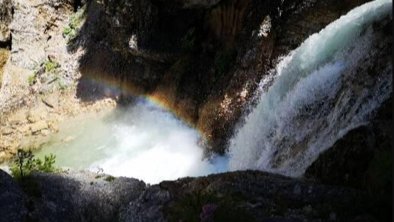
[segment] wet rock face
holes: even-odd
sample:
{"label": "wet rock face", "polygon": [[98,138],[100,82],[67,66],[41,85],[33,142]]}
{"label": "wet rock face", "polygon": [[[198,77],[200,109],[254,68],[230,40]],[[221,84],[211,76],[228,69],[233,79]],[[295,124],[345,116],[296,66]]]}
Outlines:
{"label": "wet rock face", "polygon": [[[313,178],[323,183],[347,186],[362,189],[374,190],[376,192],[380,192],[387,189],[388,183],[391,184],[391,167],[391,163],[392,119],[392,95],[372,114],[369,122],[350,131],[318,157],[318,158],[305,172],[306,177]],[[361,85],[367,85],[376,80],[377,73],[382,73],[392,70],[390,46],[392,45],[392,18],[387,18],[382,21],[372,26],[375,32],[374,36],[378,38],[374,42],[373,56],[362,63],[364,64],[355,71],[362,74],[360,79],[351,79],[345,86],[356,89]],[[391,191],[391,188],[386,191]]]}
{"label": "wet rock face", "polygon": [[345,135],[330,148],[325,152],[309,167],[305,173],[305,177],[312,178],[324,183],[329,184],[354,187],[361,189],[369,189],[385,191],[386,187],[388,181],[391,185],[391,180],[386,180],[391,177],[391,164],[392,160],[391,155],[392,127],[391,129],[392,119],[392,97],[383,104],[370,124],[353,129]]}
{"label": "wet rock face", "polygon": [[[309,168],[305,171],[305,177],[310,178],[322,183],[340,186],[345,186],[368,191],[370,195],[380,200],[374,204],[379,207],[378,212],[385,218],[392,218],[387,209],[391,206],[392,186],[392,94],[372,115],[369,122],[350,131],[346,134],[331,147],[321,154]],[[392,45],[392,18],[386,18],[380,22],[373,24],[372,28],[376,32],[374,36],[377,38],[374,42],[373,56],[363,63],[361,67],[355,71],[362,74],[363,78],[358,79],[354,79],[347,83],[347,87],[353,87],[356,91],[359,85],[367,85],[376,80],[377,73],[382,73],[392,70],[391,57],[390,49]]]}
{"label": "wet rock face", "polygon": [[356,188],[361,190],[365,190],[377,200],[370,202],[377,207],[376,212],[385,220],[389,221],[392,217],[391,213],[392,191],[392,96],[381,106],[372,122],[367,125],[359,127],[347,133],[330,148],[326,152],[322,153],[319,157],[305,172],[305,177],[312,179],[319,183]]}

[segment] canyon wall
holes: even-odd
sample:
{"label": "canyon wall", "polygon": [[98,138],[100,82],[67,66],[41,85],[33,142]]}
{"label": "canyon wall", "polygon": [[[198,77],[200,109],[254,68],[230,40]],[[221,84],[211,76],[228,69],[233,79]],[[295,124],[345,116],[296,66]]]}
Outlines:
{"label": "canyon wall", "polygon": [[[3,68],[3,81],[9,82],[11,86],[3,87],[0,98],[4,98],[0,105],[2,112],[10,111],[13,104],[31,104],[34,99],[26,99],[40,93],[46,95],[65,87],[75,88],[76,98],[83,102],[90,103],[106,97],[116,98],[121,105],[128,100],[128,96],[144,95],[157,99],[184,120],[201,131],[207,140],[207,149],[223,154],[235,126],[254,99],[255,91],[261,79],[277,62],[279,58],[295,48],[305,39],[365,0],[349,0],[342,2],[313,0],[303,1],[298,0],[279,2],[250,0],[194,1],[187,0],[114,1],[110,0],[86,1],[40,1],[24,4],[23,0],[11,2],[4,0],[1,13],[2,19],[1,28],[7,37],[7,45],[1,47],[11,49],[10,60]],[[55,71],[56,80],[54,85],[51,79],[53,75],[47,73],[44,65],[57,64]],[[2,57],[2,61],[9,60],[7,51]],[[115,89],[108,90],[108,86]],[[11,75],[15,72],[21,74]],[[28,82],[29,77],[33,83]]]}

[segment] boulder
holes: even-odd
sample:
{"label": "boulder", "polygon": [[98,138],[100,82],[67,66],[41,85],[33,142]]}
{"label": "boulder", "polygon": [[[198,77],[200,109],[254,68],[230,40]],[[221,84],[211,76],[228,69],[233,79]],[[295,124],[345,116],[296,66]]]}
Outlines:
{"label": "boulder", "polygon": [[58,174],[45,174],[39,173],[32,175],[32,179],[36,182],[39,188],[39,196],[33,199],[33,204],[34,208],[31,212],[31,218],[40,221],[57,221],[61,222],[72,221],[118,221],[119,211],[132,201],[138,198],[145,188],[145,184],[141,181],[134,179],[121,177],[117,178],[107,175],[91,173],[92,172],[67,172]]}

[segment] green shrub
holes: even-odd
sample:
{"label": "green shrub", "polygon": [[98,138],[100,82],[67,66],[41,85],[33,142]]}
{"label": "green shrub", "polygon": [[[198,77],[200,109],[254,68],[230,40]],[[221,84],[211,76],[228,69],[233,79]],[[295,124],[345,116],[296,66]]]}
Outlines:
{"label": "green shrub", "polygon": [[41,63],[40,64],[40,65],[35,68],[33,73],[29,76],[28,77],[27,81],[30,86],[34,85],[37,81],[38,76],[42,74],[43,72],[48,73],[54,73],[56,69],[60,67],[60,64],[57,62],[53,60],[47,60]]}
{"label": "green shrub", "polygon": [[73,30],[69,25],[66,25],[63,30],[63,36],[67,36],[70,35]]}
{"label": "green shrub", "polygon": [[63,31],[63,37],[68,39],[68,42],[76,38],[77,34],[77,30],[75,28],[71,27],[68,25],[66,26],[65,27]]}
{"label": "green shrub", "polygon": [[55,61],[48,60],[45,62],[44,63],[45,72],[51,72],[55,70],[56,68],[60,67],[60,64]]}
{"label": "green shrub", "polygon": [[16,157],[13,163],[11,164],[10,169],[13,176],[18,179],[22,179],[27,176],[29,176],[31,172],[44,172],[48,173],[57,171],[57,168],[54,167],[55,161],[55,155],[51,154],[49,156],[45,156],[43,160],[34,157],[31,150],[27,151],[25,151],[21,149],[18,149]]}
{"label": "green shrub", "polygon": [[81,27],[81,25],[86,16],[86,6],[84,6],[71,16],[69,21],[68,25],[65,26],[63,30],[63,37],[67,39],[68,41],[69,42],[77,37],[77,35]]}
{"label": "green shrub", "polygon": [[111,182],[115,180],[116,178],[112,176],[107,176],[104,180],[108,182]]}
{"label": "green shrub", "polygon": [[31,86],[35,84],[37,80],[37,76],[35,72],[31,75],[27,77],[29,78],[27,80],[29,85]]}

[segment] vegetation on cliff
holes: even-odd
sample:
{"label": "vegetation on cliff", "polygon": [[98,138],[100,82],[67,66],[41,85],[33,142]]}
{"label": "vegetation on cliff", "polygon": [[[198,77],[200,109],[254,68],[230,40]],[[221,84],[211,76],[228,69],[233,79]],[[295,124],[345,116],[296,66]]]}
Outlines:
{"label": "vegetation on cliff", "polygon": [[55,156],[51,154],[49,156],[45,156],[43,161],[39,158],[35,158],[31,150],[26,151],[22,150],[18,150],[17,154],[12,165],[10,166],[10,170],[14,178],[19,179],[17,180],[22,180],[27,177],[33,172],[38,172],[53,173],[59,171],[54,165],[55,163]]}

